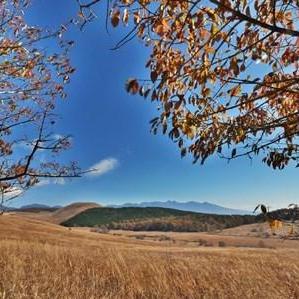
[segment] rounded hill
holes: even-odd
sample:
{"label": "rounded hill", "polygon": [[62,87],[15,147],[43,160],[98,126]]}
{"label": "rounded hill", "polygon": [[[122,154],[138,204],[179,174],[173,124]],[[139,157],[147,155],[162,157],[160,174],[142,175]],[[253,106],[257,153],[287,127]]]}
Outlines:
{"label": "rounded hill", "polygon": [[68,220],[85,211],[91,209],[95,208],[99,208],[102,206],[98,204],[90,202],[76,202],[59,209],[51,214],[51,222],[58,224],[60,224]]}

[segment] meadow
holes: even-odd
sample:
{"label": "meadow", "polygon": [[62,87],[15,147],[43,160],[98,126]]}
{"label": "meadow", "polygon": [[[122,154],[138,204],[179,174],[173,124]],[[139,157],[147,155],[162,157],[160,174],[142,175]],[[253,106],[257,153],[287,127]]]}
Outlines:
{"label": "meadow", "polygon": [[[146,237],[142,239],[131,234],[113,232],[109,234],[94,233],[84,229],[70,229],[46,222],[15,215],[0,216],[0,298],[74,298],[78,299],[91,298],[215,298],[299,298],[299,262],[298,241],[283,242],[276,239],[275,247],[263,248],[256,246],[236,247],[227,243],[225,247],[218,247],[216,243],[204,246],[194,242],[180,242],[180,240],[205,238],[203,233],[176,233],[162,234],[168,238],[157,239]],[[228,240],[229,236],[214,236],[215,240]],[[206,237],[214,238],[207,233]],[[254,244],[258,244],[257,237]]]}

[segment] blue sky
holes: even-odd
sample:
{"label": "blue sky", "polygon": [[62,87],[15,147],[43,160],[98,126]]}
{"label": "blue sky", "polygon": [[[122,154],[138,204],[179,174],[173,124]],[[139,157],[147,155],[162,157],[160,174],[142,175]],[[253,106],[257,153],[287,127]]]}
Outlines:
{"label": "blue sky", "polygon": [[[78,160],[82,168],[86,169],[100,162],[101,172],[95,175],[63,182],[46,183],[33,189],[11,204],[17,206],[37,202],[53,205],[70,203],[77,201],[93,201],[106,204],[160,200],[171,200],[186,201],[190,200],[207,201],[230,207],[253,210],[256,205],[262,202],[273,208],[281,207],[293,202],[298,202],[298,169],[291,168],[276,172],[262,164],[256,159],[251,163],[246,159],[234,160],[230,164],[215,157],[209,159],[204,166],[193,165],[188,158],[182,159],[175,145],[165,136],[155,136],[150,134],[149,120],[156,116],[155,105],[136,96],[129,96],[123,87],[128,77],[148,77],[144,68],[148,50],[135,40],[117,51],[108,50],[119,40],[123,33],[123,29],[115,30],[111,29],[108,35],[104,28],[104,14],[99,13],[99,19],[87,27],[84,32],[74,29],[69,34],[76,42],[71,55],[72,62],[77,70],[68,87],[68,100],[58,102],[57,111],[61,117],[57,129],[57,133],[73,135],[73,148],[63,155],[65,160]],[[30,22],[51,27],[62,22],[76,12],[75,1],[62,0],[58,1],[39,0],[35,1],[27,17]]]}

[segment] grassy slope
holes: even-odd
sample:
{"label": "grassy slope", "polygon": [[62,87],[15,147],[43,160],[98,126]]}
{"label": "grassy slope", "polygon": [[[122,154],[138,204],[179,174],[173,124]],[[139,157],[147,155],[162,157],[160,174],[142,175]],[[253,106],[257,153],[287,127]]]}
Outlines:
{"label": "grassy slope", "polygon": [[[9,299],[30,298],[64,298],[68,299],[107,298],[153,298],[186,298],[190,299],[201,298],[280,298],[298,298],[299,292],[299,254],[297,249],[258,249],[187,247],[165,242],[142,241],[124,237],[92,233],[75,229],[69,230],[63,227],[17,216],[2,216],[0,220],[0,297]],[[201,234],[188,234],[196,237]],[[284,246],[289,243],[283,242]]]}
{"label": "grassy slope", "polygon": [[77,202],[61,208],[57,210],[51,214],[51,219],[53,223],[58,224],[59,224],[73,217],[78,214],[83,212],[86,210],[94,208],[100,208],[100,205],[96,203],[81,202]]}

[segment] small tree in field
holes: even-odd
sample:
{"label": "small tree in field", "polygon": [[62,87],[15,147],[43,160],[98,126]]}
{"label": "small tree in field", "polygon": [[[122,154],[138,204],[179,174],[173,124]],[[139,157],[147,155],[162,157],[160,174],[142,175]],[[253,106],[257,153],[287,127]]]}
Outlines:
{"label": "small tree in field", "polygon": [[[54,155],[70,146],[69,138],[52,134],[52,128],[55,123],[55,116],[53,112],[58,97],[65,98],[64,86],[69,80],[69,76],[75,70],[69,65],[68,50],[72,43],[62,40],[62,34],[66,28],[62,26],[58,31],[52,32],[46,31],[41,28],[29,26],[24,18],[24,11],[27,7],[28,1],[17,0],[5,1],[0,2],[0,29],[1,33],[0,44],[0,135],[0,181],[1,203],[17,196],[25,190],[39,182],[40,178],[51,177],[71,177],[80,175],[79,167],[74,163],[65,166],[59,164]],[[57,53],[49,53],[44,47],[43,40],[52,40],[57,43]],[[42,161],[40,154],[41,150],[48,160]]]}
{"label": "small tree in field", "polygon": [[[299,4],[297,0],[170,0],[108,0],[112,26],[116,28],[121,22],[130,27],[128,34],[115,46],[118,48],[137,36],[152,50],[146,65],[151,76],[149,81],[132,79],[127,82],[127,91],[133,94],[137,93],[159,103],[160,115],[151,121],[152,129],[155,134],[160,127],[180,148],[182,157],[189,153],[193,156],[195,162],[199,161],[203,163],[210,155],[217,154],[228,159],[244,156],[262,155],[263,161],[270,167],[282,169],[292,161],[299,165],[298,135],[299,131],[299,78],[298,65],[299,53],[299,37],[298,24]],[[81,1],[77,0],[79,7],[79,16],[83,25],[95,16],[95,5],[101,0]]]}

